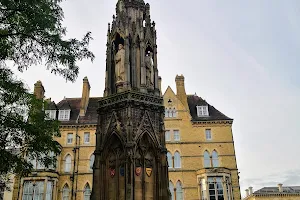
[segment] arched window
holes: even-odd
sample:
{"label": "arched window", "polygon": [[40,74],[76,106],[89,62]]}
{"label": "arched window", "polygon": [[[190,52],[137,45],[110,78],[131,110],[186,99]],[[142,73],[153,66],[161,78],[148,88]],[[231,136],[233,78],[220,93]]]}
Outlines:
{"label": "arched window", "polygon": [[219,167],[218,153],[214,150],[212,153],[212,161],[213,167]]}
{"label": "arched window", "polygon": [[173,108],[172,114],[173,113],[172,117],[174,118],[178,117],[177,116],[176,108]]}
{"label": "arched window", "polygon": [[208,151],[205,151],[204,154],[204,168],[212,167],[211,166],[210,155]]}
{"label": "arched window", "polygon": [[71,156],[69,155],[68,154],[65,158],[65,172],[70,172],[71,170]]}
{"label": "arched window", "polygon": [[90,158],[90,169],[92,172],[93,168],[95,157],[93,153]]}
{"label": "arched window", "polygon": [[180,153],[179,152],[175,152],[174,157],[174,168],[181,168],[181,160]]}
{"label": "arched window", "polygon": [[84,189],[84,200],[90,200],[91,192],[91,190],[89,184],[87,183]]}
{"label": "arched window", "polygon": [[180,181],[179,180],[176,184],[176,200],[183,200],[183,196],[182,185]]}
{"label": "arched window", "polygon": [[169,168],[173,168],[173,162],[172,155],[169,151],[167,154],[168,164]]}
{"label": "arched window", "polygon": [[165,116],[166,118],[169,117],[169,111],[167,107],[165,110]]}
{"label": "arched window", "polygon": [[174,200],[175,200],[174,190],[174,186],[172,182],[170,180],[169,182],[169,188],[171,195],[171,199]]}
{"label": "arched window", "polygon": [[62,196],[63,196],[63,200],[69,200],[69,196],[70,192],[68,185],[66,184],[63,189]]}

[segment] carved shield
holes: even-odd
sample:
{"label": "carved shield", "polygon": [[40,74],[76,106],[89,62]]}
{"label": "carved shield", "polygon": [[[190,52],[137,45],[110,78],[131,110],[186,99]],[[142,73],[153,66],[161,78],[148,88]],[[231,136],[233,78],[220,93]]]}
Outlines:
{"label": "carved shield", "polygon": [[146,168],[146,173],[149,178],[152,174],[152,170],[153,172],[152,168]]}
{"label": "carved shield", "polygon": [[116,170],[111,168],[110,169],[110,176],[113,178],[115,176],[116,172]]}
{"label": "carved shield", "polygon": [[123,178],[125,172],[124,169],[124,167],[121,167],[120,170],[120,174]]}
{"label": "carved shield", "polygon": [[141,167],[137,167],[135,171],[136,175],[139,176],[140,176],[141,172],[142,172],[142,168]]}

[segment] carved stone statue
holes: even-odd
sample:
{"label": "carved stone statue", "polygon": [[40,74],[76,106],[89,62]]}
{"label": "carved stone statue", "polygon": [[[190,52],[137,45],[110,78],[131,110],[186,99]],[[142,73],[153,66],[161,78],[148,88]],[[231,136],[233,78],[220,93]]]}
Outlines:
{"label": "carved stone statue", "polygon": [[154,66],[152,56],[153,58],[153,54],[151,51],[149,54],[145,56],[145,62],[147,73],[146,72],[147,80],[148,85],[154,85]]}
{"label": "carved stone statue", "polygon": [[125,81],[125,53],[124,46],[121,44],[119,44],[119,49],[115,57],[115,71],[116,83]]}

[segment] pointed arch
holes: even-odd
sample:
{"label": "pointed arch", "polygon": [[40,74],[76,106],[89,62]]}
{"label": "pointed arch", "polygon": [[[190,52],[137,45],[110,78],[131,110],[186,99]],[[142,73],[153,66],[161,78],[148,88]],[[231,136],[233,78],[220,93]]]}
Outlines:
{"label": "pointed arch", "polygon": [[182,184],[180,180],[178,180],[176,184],[176,200],[183,200],[183,195]]}
{"label": "pointed arch", "polygon": [[174,155],[174,168],[181,168],[181,157],[179,152],[177,150]]}
{"label": "pointed arch", "polygon": [[174,190],[174,186],[172,182],[173,181],[169,181],[169,188],[171,195],[171,200],[175,200]]}
{"label": "pointed arch", "polygon": [[173,168],[173,161],[172,154],[169,152],[167,152],[167,156],[168,164],[169,168]]}
{"label": "pointed arch", "polygon": [[84,200],[90,200],[91,193],[91,189],[89,183],[86,183],[85,187],[84,188]]}
{"label": "pointed arch", "polygon": [[72,160],[72,158],[70,154],[67,154],[65,157],[65,162],[64,171],[68,173],[71,172]]}
{"label": "pointed arch", "polygon": [[212,163],[213,167],[219,167],[219,161],[218,154],[216,150],[215,149],[212,153]]}
{"label": "pointed arch", "polygon": [[209,151],[208,153],[207,149],[204,153],[204,168],[208,168],[211,167],[211,163]]}
{"label": "pointed arch", "polygon": [[70,190],[68,184],[66,183],[63,188],[62,191],[62,200],[69,200],[70,198]]}

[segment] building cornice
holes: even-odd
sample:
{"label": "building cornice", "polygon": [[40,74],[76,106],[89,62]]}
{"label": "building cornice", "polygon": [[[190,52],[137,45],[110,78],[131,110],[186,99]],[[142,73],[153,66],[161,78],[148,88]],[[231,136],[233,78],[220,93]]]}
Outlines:
{"label": "building cornice", "polygon": [[201,121],[192,121],[194,120],[191,121],[194,126],[201,126],[199,127],[207,125],[218,124],[219,126],[219,124],[227,126],[231,126],[233,124],[233,120],[217,120]]}

